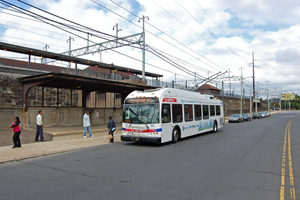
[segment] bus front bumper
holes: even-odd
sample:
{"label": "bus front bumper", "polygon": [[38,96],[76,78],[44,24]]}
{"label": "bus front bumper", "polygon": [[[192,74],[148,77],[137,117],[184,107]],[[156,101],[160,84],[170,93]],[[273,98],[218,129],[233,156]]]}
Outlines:
{"label": "bus front bumper", "polygon": [[125,135],[121,135],[121,141],[139,142],[146,143],[150,143],[161,144],[161,138],[159,137],[138,137]]}

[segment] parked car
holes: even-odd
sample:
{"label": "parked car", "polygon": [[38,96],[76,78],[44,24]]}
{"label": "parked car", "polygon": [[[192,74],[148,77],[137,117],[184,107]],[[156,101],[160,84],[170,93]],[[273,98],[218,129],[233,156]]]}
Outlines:
{"label": "parked car", "polygon": [[262,117],[260,113],[253,113],[252,115],[252,119],[261,119]]}
{"label": "parked car", "polygon": [[266,118],[267,116],[266,117],[266,112],[259,112],[259,114],[260,114],[262,118]]}
{"label": "parked car", "polygon": [[266,112],[266,117],[270,117],[270,115],[271,117],[270,112],[266,111],[265,114]]}
{"label": "parked car", "polygon": [[245,121],[251,121],[251,116],[248,114],[242,114],[244,122]]}
{"label": "parked car", "polygon": [[243,116],[240,114],[234,114],[230,116],[229,119],[229,123],[234,122],[238,122],[239,123],[244,121]]}

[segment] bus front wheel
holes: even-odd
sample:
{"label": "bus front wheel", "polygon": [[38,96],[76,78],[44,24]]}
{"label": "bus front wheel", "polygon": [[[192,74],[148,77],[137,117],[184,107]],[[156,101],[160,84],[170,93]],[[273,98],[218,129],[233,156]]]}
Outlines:
{"label": "bus front wheel", "polygon": [[177,143],[179,138],[179,132],[177,128],[174,128],[172,134],[172,141],[173,143]]}

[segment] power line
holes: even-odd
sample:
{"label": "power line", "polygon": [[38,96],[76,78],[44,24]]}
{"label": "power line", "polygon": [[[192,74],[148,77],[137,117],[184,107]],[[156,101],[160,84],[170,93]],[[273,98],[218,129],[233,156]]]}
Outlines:
{"label": "power line", "polygon": [[[201,9],[215,24],[228,38],[230,36],[221,28],[209,14],[204,10],[196,0],[194,0],[194,1]],[[247,62],[248,62],[248,61],[240,56],[234,51],[230,48],[229,47],[225,47],[228,49],[232,52],[237,56],[243,60]]]}
{"label": "power line", "polygon": [[[24,9],[17,6],[17,7],[19,10],[16,9],[18,12],[29,16],[39,20],[39,21],[43,21],[42,22],[55,27],[69,33],[78,37],[81,38],[85,39],[85,38],[67,30],[52,23],[57,23],[61,25],[70,29],[75,29],[77,31],[78,31],[82,32],[87,33],[83,31],[76,27],[77,28],[74,28],[74,26],[67,24],[62,23],[54,20],[50,20],[50,19],[32,12],[28,11],[27,11],[28,13],[24,12]],[[160,54],[160,58],[164,57],[165,62],[167,58],[164,56]],[[191,72],[186,69],[184,69],[188,71],[184,71],[189,73]],[[2,0],[2,2],[7,3],[7,2]],[[51,23],[47,22],[48,21],[51,21]],[[48,12],[47,12],[49,14],[53,14]],[[172,61],[173,63],[174,65],[174,61]],[[28,14],[29,12],[31,14]],[[158,55],[157,52],[156,55]],[[22,2],[24,1],[19,1]],[[9,4],[12,5],[14,4]],[[31,4],[26,4],[29,5]],[[5,5],[7,5],[6,3]],[[44,20],[48,20],[46,21]],[[115,52],[117,52],[116,50]],[[119,51],[118,53],[120,53]],[[129,57],[128,55],[127,57]],[[170,65],[170,62],[169,63]]]}
{"label": "power line", "polygon": [[157,56],[164,60],[178,69],[179,69],[185,72],[190,75],[194,76],[194,73],[184,67],[180,65],[168,58],[164,55],[158,52],[152,48],[148,46],[152,51],[152,53],[153,53]]}
{"label": "power line", "polygon": [[[25,12],[24,12],[20,10],[25,10],[23,9],[19,7],[18,6],[19,11],[18,9],[17,12],[33,17],[38,20],[43,22],[44,23],[51,25],[62,30],[66,31],[66,30],[53,24],[47,22],[43,20],[44,19],[48,20],[48,18],[38,15],[36,16],[41,17],[39,18],[37,18],[35,15],[34,17],[35,13],[29,12],[32,14],[29,14]],[[113,50],[115,52],[122,55],[132,59],[140,61],[140,60],[134,58],[117,51]],[[166,71],[171,72],[171,71],[160,68],[154,65],[150,65],[152,66],[160,69]],[[76,35],[78,37],[82,38],[82,37],[78,35],[71,32],[67,31],[68,32],[72,34],[72,35]],[[67,26],[72,29],[73,28],[74,30],[74,27],[73,27]],[[57,22],[58,21],[50,20],[53,22]],[[138,48],[138,47],[131,46],[131,47]],[[5,3],[8,3],[4,1],[2,1]],[[66,26],[65,24],[62,25]],[[148,62],[147,65],[149,65]],[[41,18],[42,18],[43,19],[39,19]],[[85,39],[84,37],[83,39]]]}
{"label": "power line", "polygon": [[[202,55],[197,52],[184,44],[178,40],[174,38],[170,35],[166,33],[160,29],[148,22],[145,22],[149,25],[167,36],[179,44],[188,49],[194,53],[195,53],[206,60],[218,67],[222,69],[224,69],[223,68],[206,58]],[[186,54],[207,65],[215,69],[216,68],[194,56],[180,48],[162,38],[151,32],[147,30],[146,30],[147,32],[156,37],[167,43],[172,46]],[[120,15],[104,6],[99,3],[94,1],[95,0],[90,0],[97,4],[112,12],[120,17],[133,24],[139,27],[141,27]],[[125,10],[134,16],[138,18],[138,16],[130,11],[112,0],[110,1]],[[161,8],[161,9],[165,10],[162,8]]]}
{"label": "power line", "polygon": [[[203,58],[212,64],[218,67],[223,70],[225,69],[222,67],[221,67],[215,63],[205,57],[194,50],[187,46],[181,42],[177,40],[172,37],[170,37],[174,40],[190,50]],[[152,1],[155,4],[164,11],[172,17],[177,21],[184,26],[186,26],[186,25],[173,15],[163,8],[156,3]],[[212,67],[212,66],[204,62],[206,64],[211,67]],[[204,61],[199,60],[202,62]],[[214,66],[213,68],[215,68]]]}

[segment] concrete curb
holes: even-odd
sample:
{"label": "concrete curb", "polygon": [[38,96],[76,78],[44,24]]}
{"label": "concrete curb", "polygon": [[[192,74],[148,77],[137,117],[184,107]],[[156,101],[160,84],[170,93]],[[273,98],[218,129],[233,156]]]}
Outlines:
{"label": "concrete curb", "polygon": [[[10,146],[0,147],[0,164],[3,163],[17,161],[44,156],[62,153],[83,149],[103,145],[108,145],[110,144],[108,140],[106,135],[99,135],[92,138],[83,139],[82,137],[70,140],[66,139],[55,140],[53,141],[41,143],[42,142],[36,143],[25,144],[20,148],[12,149]],[[115,142],[120,142],[120,133],[115,134]],[[63,137],[58,137],[61,138]]]}

